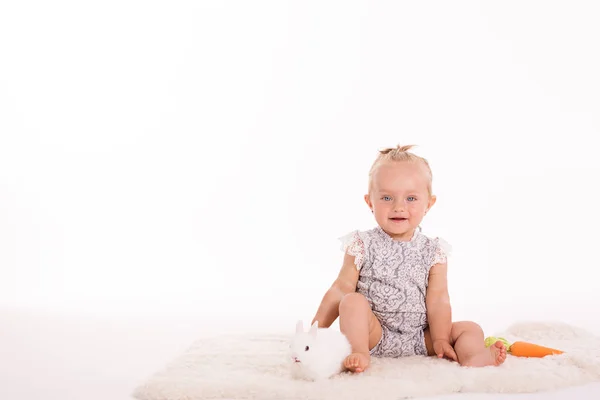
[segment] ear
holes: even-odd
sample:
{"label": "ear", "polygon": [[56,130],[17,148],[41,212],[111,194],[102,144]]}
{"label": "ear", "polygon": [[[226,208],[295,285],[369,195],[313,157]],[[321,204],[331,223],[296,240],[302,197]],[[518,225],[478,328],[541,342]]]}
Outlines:
{"label": "ear", "polygon": [[426,212],[428,212],[430,209],[436,203],[437,199],[435,195],[432,195],[429,200],[428,205]]}
{"label": "ear", "polygon": [[364,199],[370,209],[373,210],[373,206],[371,201],[370,196],[369,194],[365,194],[364,197]]}
{"label": "ear", "polygon": [[316,336],[318,329],[318,321],[315,321],[311,327],[309,332],[312,336]]}
{"label": "ear", "polygon": [[300,333],[303,332],[303,324],[302,320],[298,320],[296,326],[296,333]]}

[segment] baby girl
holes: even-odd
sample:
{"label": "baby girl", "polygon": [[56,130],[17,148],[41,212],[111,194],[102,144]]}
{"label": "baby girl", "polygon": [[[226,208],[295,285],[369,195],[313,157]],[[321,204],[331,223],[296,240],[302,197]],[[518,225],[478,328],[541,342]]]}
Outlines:
{"label": "baby girl", "polygon": [[485,346],[483,332],[479,325],[471,321],[452,322],[451,311],[447,282],[447,259],[449,247],[441,238],[431,238],[421,233],[420,223],[437,200],[432,193],[432,173],[427,160],[408,151],[413,145],[381,150],[370,171],[368,193],[364,198],[378,225],[370,230],[353,232],[342,238],[344,253],[343,263],[338,276],[324,296],[312,322],[318,321],[320,327],[329,327],[339,316],[340,330],[346,335],[352,346],[352,354],[345,359],[344,366],[352,372],[362,372],[370,365],[370,357],[394,357],[426,355],[454,360],[463,366],[477,367],[502,364],[506,358],[506,347],[499,341],[489,347]]}

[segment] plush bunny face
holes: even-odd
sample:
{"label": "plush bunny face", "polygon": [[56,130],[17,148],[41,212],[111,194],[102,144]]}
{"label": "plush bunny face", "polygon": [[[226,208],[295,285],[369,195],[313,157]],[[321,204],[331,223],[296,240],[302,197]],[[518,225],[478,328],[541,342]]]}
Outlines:
{"label": "plush bunny face", "polygon": [[326,379],[338,373],[342,370],[342,361],[351,353],[351,346],[347,339],[341,332],[325,328],[318,328],[318,322],[314,323],[308,332],[304,332],[302,326],[302,322],[298,321],[296,328],[296,333],[290,344],[290,360],[293,374],[297,377],[311,380]]}
{"label": "plush bunny face", "polygon": [[318,359],[319,353],[318,330],[312,330],[308,333],[304,332],[297,332],[292,341],[290,355],[293,363],[299,363],[304,366],[316,365]]}

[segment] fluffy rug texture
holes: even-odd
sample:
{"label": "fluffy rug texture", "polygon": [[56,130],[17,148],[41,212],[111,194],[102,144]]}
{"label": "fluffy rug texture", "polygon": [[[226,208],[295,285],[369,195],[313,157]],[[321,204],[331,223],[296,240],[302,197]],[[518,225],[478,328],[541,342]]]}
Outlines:
{"label": "fluffy rug texture", "polygon": [[507,361],[499,367],[467,368],[452,362],[429,357],[408,357],[400,359],[372,359],[372,366],[362,374],[343,373],[323,382],[296,381],[291,377],[288,351],[289,337],[277,335],[229,336],[199,340],[182,355],[135,390],[134,397],[141,400],[258,399],[280,400],[285,399],[398,399],[448,394],[460,392],[517,393],[552,390],[600,380],[600,338],[573,326],[559,323],[536,323],[517,323],[503,332],[499,332],[494,336],[502,336],[511,341],[522,340],[564,350],[564,354],[539,358],[521,358],[508,355]]}

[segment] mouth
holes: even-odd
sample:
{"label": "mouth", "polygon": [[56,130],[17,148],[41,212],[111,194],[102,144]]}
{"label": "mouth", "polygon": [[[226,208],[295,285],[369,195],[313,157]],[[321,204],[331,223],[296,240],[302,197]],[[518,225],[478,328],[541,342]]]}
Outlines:
{"label": "mouth", "polygon": [[402,222],[407,220],[407,218],[394,217],[392,218],[389,219],[395,222]]}

